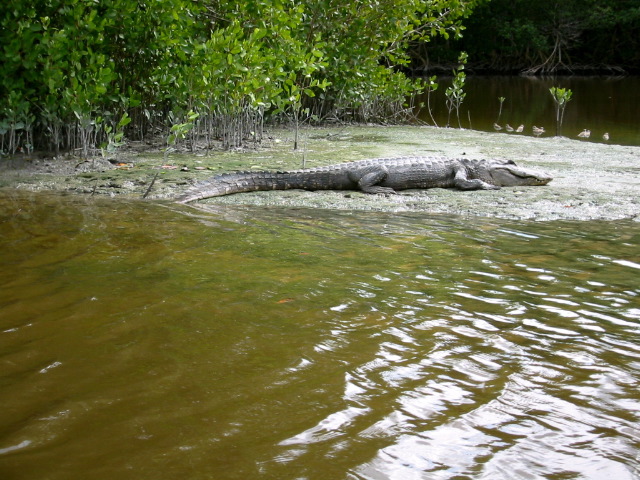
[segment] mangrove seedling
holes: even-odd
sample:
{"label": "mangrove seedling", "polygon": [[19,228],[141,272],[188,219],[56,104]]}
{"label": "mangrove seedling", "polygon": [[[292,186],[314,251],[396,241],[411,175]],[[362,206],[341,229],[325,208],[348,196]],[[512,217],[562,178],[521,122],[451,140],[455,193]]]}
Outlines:
{"label": "mangrove seedling", "polygon": [[560,88],[556,87],[551,87],[550,92],[553,98],[555,106],[556,114],[556,136],[560,135],[561,128],[565,109],[567,104],[570,100],[573,92],[569,89]]}
{"label": "mangrove seedling", "polygon": [[170,133],[167,138],[167,147],[164,153],[164,158],[166,163],[168,155],[176,150],[174,146],[178,140],[184,140],[191,129],[193,129],[195,121],[199,117],[199,113],[190,110],[187,115],[187,122],[174,124],[170,129]]}
{"label": "mangrove seedling", "polygon": [[498,124],[500,123],[501,114],[502,112],[503,104],[506,99],[506,97],[498,97],[499,103],[499,111],[497,119],[495,123]]}
{"label": "mangrove seedling", "polygon": [[438,127],[437,123],[434,119],[430,102],[430,97],[432,92],[436,91],[439,85],[436,80],[437,80],[437,76],[434,75],[428,79],[428,82],[426,83],[427,99],[427,108],[432,122],[434,126]]}
{"label": "mangrove seedling", "polygon": [[460,64],[458,68],[453,70],[454,77],[451,86],[445,90],[447,110],[448,108],[448,116],[447,125],[449,127],[451,111],[455,108],[459,127],[462,128],[460,122],[459,111],[460,107],[466,96],[464,90],[464,86],[466,78],[466,74],[464,72],[464,68],[467,61],[468,55],[466,52],[461,52],[458,60]]}
{"label": "mangrove seedling", "polygon": [[102,144],[100,148],[102,156],[105,157],[109,154],[116,154],[118,148],[125,145],[124,138],[124,129],[131,121],[131,119],[126,111],[115,126],[111,125],[104,125],[104,131],[106,135],[106,141]]}

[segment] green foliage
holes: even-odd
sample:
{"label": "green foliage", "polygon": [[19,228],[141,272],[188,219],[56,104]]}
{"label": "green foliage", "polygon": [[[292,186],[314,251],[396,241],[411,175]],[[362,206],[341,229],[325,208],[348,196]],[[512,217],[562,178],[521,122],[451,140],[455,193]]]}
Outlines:
{"label": "green foliage", "polygon": [[104,130],[106,137],[106,141],[101,146],[101,152],[103,156],[116,153],[118,147],[124,146],[123,137],[124,139],[124,129],[131,121],[131,119],[126,112],[125,112],[115,126],[109,125],[104,125]]}
{"label": "green foliage", "polygon": [[199,116],[199,114],[190,110],[187,115],[187,121],[183,123],[177,123],[173,125],[170,130],[170,133],[167,138],[167,145],[175,145],[178,140],[184,140],[189,132],[193,129],[194,123]]}
{"label": "green foliage", "polygon": [[400,70],[410,62],[406,51],[412,43],[429,41],[434,35],[455,36],[461,31],[461,20],[482,0],[201,0],[155,0],[149,3],[124,0],[39,0],[35,2],[5,0],[0,17],[0,133],[3,153],[40,148],[78,150],[88,156],[99,148],[104,153],[113,152],[127,137],[142,138],[150,132],[162,131],[171,144],[192,139],[220,140],[227,149],[239,146],[249,138],[259,141],[264,119],[290,119],[295,123],[334,117],[367,121],[394,118],[406,111],[406,98],[427,86],[423,81],[408,79]]}
{"label": "green foliage", "polygon": [[561,126],[563,121],[564,111],[566,107],[572,96],[572,92],[570,89],[566,89],[557,87],[551,87],[550,92],[553,98],[555,106],[556,112],[556,136],[560,136]]}
{"label": "green foliage", "polygon": [[452,85],[445,91],[447,110],[448,108],[448,116],[447,127],[450,123],[450,116],[453,109],[455,109],[459,128],[462,128],[460,120],[459,111],[460,107],[466,96],[464,90],[464,86],[466,79],[466,75],[464,71],[465,65],[468,59],[466,52],[461,52],[458,58],[459,66],[453,70],[453,76]]}
{"label": "green foliage", "polygon": [[465,24],[467,28],[464,37],[452,43],[436,42],[441,49],[431,51],[431,59],[436,62],[451,61],[458,50],[467,51],[479,68],[495,71],[523,71],[529,73],[545,74],[579,72],[578,67],[598,69],[611,68],[618,65],[637,73],[640,62],[640,5],[637,0],[611,0],[604,2],[597,0],[536,0],[492,0],[478,6]]}

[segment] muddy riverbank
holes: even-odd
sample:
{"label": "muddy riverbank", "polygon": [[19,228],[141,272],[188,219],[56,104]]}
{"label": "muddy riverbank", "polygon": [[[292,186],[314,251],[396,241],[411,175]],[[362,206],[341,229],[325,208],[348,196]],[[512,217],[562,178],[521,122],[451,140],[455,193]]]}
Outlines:
{"label": "muddy riverbank", "polygon": [[640,148],[552,137],[531,138],[512,134],[426,127],[350,127],[343,128],[313,128],[302,131],[301,149],[292,151],[293,135],[287,130],[272,130],[267,140],[254,149],[230,152],[177,152],[165,157],[160,149],[151,144],[131,143],[114,157],[84,160],[76,158],[20,158],[0,160],[0,188],[39,191],[55,191],[87,196],[107,196],[140,199],[146,194],[146,201],[171,201],[192,183],[219,173],[237,170],[284,170],[386,156],[429,155],[475,158],[511,159],[524,166],[547,171],[555,178],[548,186],[540,187],[503,188],[497,191],[462,192],[451,190],[406,191],[394,196],[371,196],[356,192],[315,192],[293,191],[259,192],[208,199],[198,204],[206,208],[215,205],[233,204],[406,212],[417,211],[433,214],[454,214],[542,220],[566,219],[587,220],[611,220],[630,219],[640,221]]}

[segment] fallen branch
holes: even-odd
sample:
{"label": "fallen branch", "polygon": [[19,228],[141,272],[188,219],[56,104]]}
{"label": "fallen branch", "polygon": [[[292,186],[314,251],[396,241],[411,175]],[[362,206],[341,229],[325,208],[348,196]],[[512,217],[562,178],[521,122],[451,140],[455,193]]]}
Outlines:
{"label": "fallen branch", "polygon": [[146,198],[150,192],[160,172],[158,171],[153,178],[146,191],[142,197],[142,199],[146,199]]}

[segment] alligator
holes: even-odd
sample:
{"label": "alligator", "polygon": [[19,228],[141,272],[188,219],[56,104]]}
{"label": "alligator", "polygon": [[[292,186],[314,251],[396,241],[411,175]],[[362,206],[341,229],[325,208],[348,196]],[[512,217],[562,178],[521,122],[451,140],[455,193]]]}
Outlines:
{"label": "alligator", "polygon": [[458,159],[434,157],[400,157],[357,161],[307,169],[278,172],[263,171],[230,173],[218,175],[195,185],[175,200],[181,204],[206,198],[253,191],[298,189],[311,190],[357,190],[372,194],[394,194],[397,190],[439,188],[456,188],[462,190],[495,190],[505,186],[524,186],[545,185],[553,179],[548,174],[517,166],[513,161]]}

